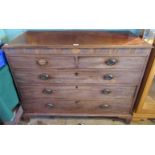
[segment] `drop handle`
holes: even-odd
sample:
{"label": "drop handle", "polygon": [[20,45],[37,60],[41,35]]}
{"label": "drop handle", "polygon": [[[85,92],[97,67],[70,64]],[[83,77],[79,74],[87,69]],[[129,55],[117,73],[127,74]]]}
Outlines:
{"label": "drop handle", "polygon": [[111,66],[116,65],[114,64],[118,63],[118,60],[114,58],[111,58],[105,61],[105,63],[106,65]]}
{"label": "drop handle", "polygon": [[110,105],[106,104],[103,104],[98,107],[102,109],[106,109],[110,108]]}
{"label": "drop handle", "polygon": [[104,89],[100,92],[103,94],[107,95],[111,93],[111,90],[109,89]]}
{"label": "drop handle", "polygon": [[49,62],[45,59],[43,58],[41,59],[40,59],[36,61],[38,65],[43,66],[47,65],[48,63]]}
{"label": "drop handle", "polygon": [[39,75],[38,78],[42,80],[47,80],[51,79],[51,76],[50,75],[46,73],[43,73]]}
{"label": "drop handle", "polygon": [[51,109],[52,108],[54,108],[54,104],[50,103],[47,103],[45,106]]}
{"label": "drop handle", "polygon": [[113,75],[111,74],[105,74],[103,77],[104,80],[110,80],[114,79]]}
{"label": "drop handle", "polygon": [[44,88],[42,91],[43,93],[49,95],[53,93],[54,91],[52,89],[48,88]]}

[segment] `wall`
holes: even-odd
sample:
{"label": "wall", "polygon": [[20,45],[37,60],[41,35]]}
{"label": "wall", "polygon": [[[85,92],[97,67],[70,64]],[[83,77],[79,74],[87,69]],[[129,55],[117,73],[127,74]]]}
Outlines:
{"label": "wall", "polygon": [[7,37],[8,41],[10,41],[15,38],[21,34],[26,30],[23,29],[4,29],[4,31]]}
{"label": "wall", "polygon": [[2,29],[0,29],[0,43],[3,42],[7,41],[7,39],[5,31]]}

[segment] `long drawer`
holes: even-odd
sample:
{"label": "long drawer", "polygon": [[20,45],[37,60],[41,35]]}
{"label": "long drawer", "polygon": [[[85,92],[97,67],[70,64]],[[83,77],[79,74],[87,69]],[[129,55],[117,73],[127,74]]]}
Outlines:
{"label": "long drawer", "polygon": [[37,98],[39,99],[28,100],[24,100],[23,103],[23,107],[25,112],[30,113],[42,113],[47,114],[49,113],[54,115],[55,114],[67,115],[72,114],[72,115],[77,114],[81,114],[85,115],[90,114],[96,114],[115,113],[129,113],[131,107],[130,102],[129,100],[123,99],[109,100],[105,100],[105,99],[101,101],[90,100],[53,100],[50,98]]}
{"label": "long drawer", "polygon": [[16,80],[19,83],[25,83],[29,84],[30,83],[34,83],[38,84],[40,83],[44,84],[49,83],[59,83],[63,84],[64,83],[73,84],[77,83],[78,84],[82,83],[83,85],[84,83],[87,84],[92,83],[97,84],[101,83],[102,84],[126,84],[135,85],[138,83],[141,73],[140,71],[130,70],[125,70],[107,69],[103,69],[99,71],[95,70],[84,71],[80,70],[47,70],[41,69],[34,71],[30,69],[15,69],[14,72]]}
{"label": "long drawer", "polygon": [[85,100],[90,99],[94,100],[105,99],[109,99],[114,98],[112,99],[121,98],[125,98],[130,100],[134,95],[135,91],[135,87],[131,87],[115,86],[110,85],[98,86],[60,86],[40,85],[30,86],[24,85],[26,86],[20,85],[19,86],[22,98],[23,99],[31,99],[41,97],[50,97],[54,99],[60,99],[75,100],[73,99],[80,100]]}

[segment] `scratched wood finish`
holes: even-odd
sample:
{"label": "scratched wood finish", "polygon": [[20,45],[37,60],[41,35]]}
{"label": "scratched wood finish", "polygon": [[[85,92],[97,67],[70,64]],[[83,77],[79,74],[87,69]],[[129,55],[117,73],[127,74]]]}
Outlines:
{"label": "scratched wood finish", "polygon": [[145,42],[140,38],[134,35],[130,32],[111,32],[95,31],[91,30],[91,31],[46,31],[29,31],[23,34],[16,39],[11,42],[7,47],[8,48],[16,47],[21,48],[26,47],[24,48],[35,47],[50,47],[54,48],[55,47],[60,48],[67,47],[71,48],[75,47],[74,44],[79,45],[78,47],[82,48],[94,48],[92,47],[98,48],[107,47],[111,48],[112,46],[116,48],[117,47],[137,47],[146,48],[151,47],[150,45]]}
{"label": "scratched wood finish", "polygon": [[101,101],[87,100],[81,100],[83,101],[77,100],[53,100],[50,98],[41,98],[39,99],[25,100],[23,106],[25,112],[32,113],[52,113],[56,115],[60,114],[61,113],[65,115],[66,114],[72,113],[74,116],[76,113],[83,114],[81,113],[88,114],[95,114],[114,113],[127,113],[125,114],[129,113],[130,107],[130,101],[125,99],[107,100],[105,99]]}
{"label": "scratched wood finish", "polygon": [[[145,58],[143,57],[79,57],[77,61],[78,61],[76,64],[75,59],[74,57],[58,57],[46,55],[39,56],[31,55],[32,56],[27,56],[21,57],[23,56],[13,57],[9,57],[8,60],[13,67],[16,68],[32,68],[36,69],[41,67],[44,68],[117,68],[115,69],[122,68],[131,68],[136,69],[134,68],[141,69],[142,69],[145,61]],[[106,61],[110,59],[116,59],[118,62],[114,65],[111,66],[106,64]],[[42,66],[37,63],[38,61],[42,60],[42,59],[48,63]]]}
{"label": "scratched wood finish", "polygon": [[[85,99],[83,100],[92,99],[103,99],[108,98],[106,99],[115,98],[125,98],[129,99],[133,98],[135,91],[135,87],[131,87],[113,86],[109,85],[99,86],[52,86],[46,85],[48,86],[42,85],[29,86],[25,85],[26,86],[19,86],[19,87],[21,91],[22,98],[25,99],[41,97],[48,97],[60,99],[69,99],[67,100],[74,99],[81,99],[79,100]],[[49,89],[53,92],[49,94],[48,93],[44,93],[42,92],[46,89],[46,90]],[[102,92],[106,89],[107,91],[107,88],[110,92],[109,94],[105,94]]]}
{"label": "scratched wood finish", "polygon": [[[69,57],[71,56],[67,57],[59,56],[41,55],[37,56],[36,55],[32,55],[30,56],[23,56],[13,57],[9,57],[8,60],[13,67],[14,68],[31,68],[35,69],[44,68],[74,68],[75,66],[75,64],[74,57]],[[41,60],[43,60],[47,62],[46,64],[42,65],[41,66],[38,62]]]}
{"label": "scratched wood finish", "polygon": [[[127,85],[136,86],[139,80],[141,73],[140,71],[136,70],[132,70],[118,69],[120,70],[112,69],[104,69],[96,71],[97,70],[81,70],[77,69],[69,70],[57,70],[43,69],[35,70],[35,73],[33,70],[29,69],[16,69],[14,72],[15,77],[17,82],[23,84],[28,84],[32,83],[39,84],[74,84],[72,85],[79,84],[122,84],[122,85],[126,84]],[[107,75],[112,76],[112,79],[107,79],[104,77],[109,76]],[[46,79],[43,78],[43,79],[40,77],[44,77],[47,76],[49,77]]]}
{"label": "scratched wood finish", "polygon": [[[145,63],[145,58],[141,57],[79,57],[79,68],[133,68],[142,69],[143,67],[144,61]],[[110,59],[116,59],[118,62],[114,65],[111,66],[106,64],[105,62]]]}
{"label": "scratched wood finish", "polygon": [[[4,49],[15,79],[20,93],[25,116],[51,116],[108,116],[113,117],[115,116],[123,118],[130,118],[133,108],[134,103],[147,62],[152,46],[146,43],[140,38],[128,32],[116,33],[97,31],[67,31],[45,32],[34,32],[30,31],[25,33],[14,40],[10,44],[3,47]],[[116,59],[117,63],[113,65],[107,65],[106,61],[109,59]],[[40,74],[46,74],[52,78],[46,80],[40,79]],[[107,73],[115,77],[111,80],[106,80],[103,78]],[[109,92],[108,94],[104,94],[105,90]]]}

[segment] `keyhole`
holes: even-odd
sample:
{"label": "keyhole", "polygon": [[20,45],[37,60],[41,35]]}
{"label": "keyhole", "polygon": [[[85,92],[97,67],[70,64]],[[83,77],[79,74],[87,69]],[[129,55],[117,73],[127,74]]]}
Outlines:
{"label": "keyhole", "polygon": [[75,86],[76,89],[78,89],[78,86]]}
{"label": "keyhole", "polygon": [[80,74],[77,72],[75,72],[75,76],[78,76]]}

